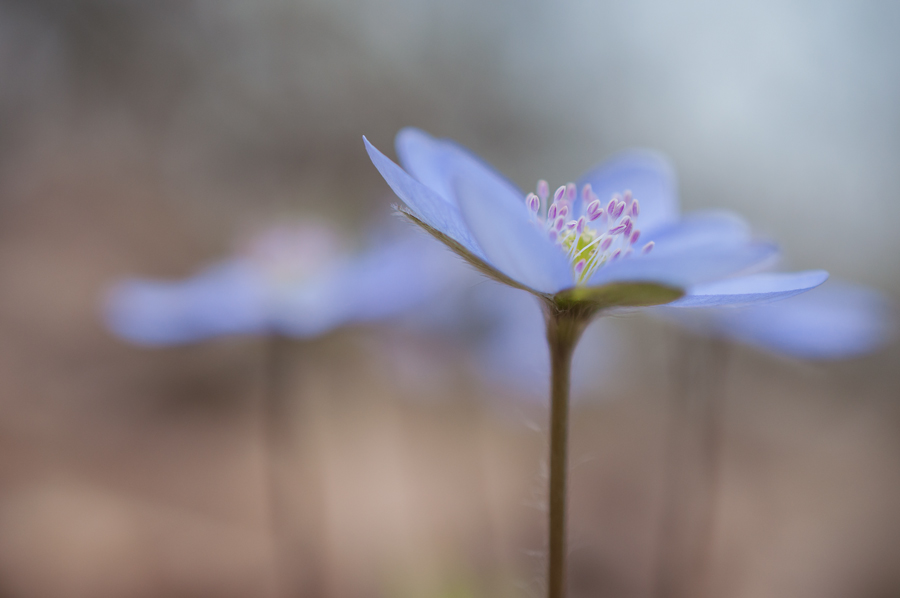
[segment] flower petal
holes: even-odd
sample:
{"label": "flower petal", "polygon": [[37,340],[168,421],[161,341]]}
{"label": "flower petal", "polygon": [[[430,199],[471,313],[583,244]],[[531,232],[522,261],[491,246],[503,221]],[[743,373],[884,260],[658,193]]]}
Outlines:
{"label": "flower petal", "polygon": [[603,266],[596,271],[587,286],[599,286],[614,282],[632,282],[645,281],[685,288],[701,283],[720,279],[768,262],[778,255],[778,247],[771,243],[754,241],[756,242],[724,242],[688,247],[682,250],[656,253],[655,249],[650,254],[621,259]]}
{"label": "flower petal", "polygon": [[886,344],[896,332],[896,311],[886,298],[873,290],[856,285],[830,283],[806,293],[773,303],[760,304],[739,308],[715,308],[691,310],[666,309],[658,311],[699,332],[726,337],[782,354],[809,359],[838,359],[865,354]]}
{"label": "flower petal", "polygon": [[588,182],[604,204],[616,193],[631,190],[634,196],[640,203],[640,228],[646,234],[677,220],[679,212],[676,175],[673,168],[666,158],[659,154],[644,150],[635,150],[617,155],[590,171],[578,181],[579,190]]}
{"label": "flower petal", "polygon": [[484,253],[475,241],[467,226],[457,206],[451,203],[432,190],[413,178],[377,149],[364,137],[365,146],[372,162],[395,193],[413,212],[421,220],[433,228],[459,243],[475,256],[484,259]]}
{"label": "flower petal", "polygon": [[395,141],[395,146],[400,163],[407,172],[421,183],[433,190],[450,202],[457,204],[453,182],[460,168],[465,168],[480,177],[497,179],[520,195],[519,191],[510,181],[471,151],[449,139],[438,139],[417,128],[407,127],[398,132]]}
{"label": "flower petal", "polygon": [[450,203],[456,203],[453,195],[452,182],[452,157],[448,151],[446,143],[433,137],[418,128],[408,127],[399,131],[395,139],[395,147],[399,161],[405,171],[421,183],[434,191]]}
{"label": "flower petal", "polygon": [[303,293],[296,294],[286,306],[284,327],[297,331],[331,328],[339,324],[373,321],[392,317],[411,309],[460,280],[468,271],[458,258],[434,241],[418,233],[413,236],[372,249],[339,267],[318,286],[317,293],[325,298],[328,304],[318,309],[324,316],[312,320],[299,308],[307,298]]}
{"label": "flower petal", "polygon": [[760,302],[767,302],[785,298],[802,293],[824,283],[828,276],[827,272],[820,270],[812,270],[794,273],[765,273],[729,279],[697,285],[690,288],[684,297],[668,305],[672,307],[695,307],[750,304]]}
{"label": "flower petal", "polygon": [[456,195],[459,201],[461,210],[469,229],[479,245],[483,249],[489,263],[511,278],[540,293],[553,293],[573,285],[574,279],[568,259],[530,219],[522,197],[498,179],[481,177],[467,169],[462,169],[455,183]]}
{"label": "flower petal", "polygon": [[119,283],[107,295],[104,313],[106,323],[113,332],[129,341],[146,345],[164,345],[191,342],[219,335],[262,332],[268,328],[266,291],[262,279],[252,267],[240,261],[232,261],[212,267],[189,280],[177,283],[142,280],[132,280]]}
{"label": "flower petal", "polygon": [[284,334],[300,337],[309,337],[318,335],[344,324],[388,318],[410,308],[453,280],[451,275],[442,280],[429,271],[429,266],[438,266],[441,259],[456,261],[449,252],[424,238],[415,238],[369,251],[330,270],[326,275],[310,280],[304,280],[273,295],[272,311],[275,328]]}
{"label": "flower petal", "polygon": [[700,247],[710,247],[716,245],[730,245],[751,241],[751,228],[739,215],[725,211],[702,211],[688,214],[675,223],[671,223],[651,235],[642,235],[642,239],[654,242],[653,254],[658,255],[669,253],[677,253]]}
{"label": "flower petal", "polygon": [[515,185],[486,162],[466,148],[449,139],[436,139],[423,131],[412,127],[406,127],[398,133],[395,140],[396,151],[401,164],[408,173],[451,203],[458,204],[453,181],[464,171],[472,179],[489,186],[507,189],[509,193],[521,198],[523,194]]}

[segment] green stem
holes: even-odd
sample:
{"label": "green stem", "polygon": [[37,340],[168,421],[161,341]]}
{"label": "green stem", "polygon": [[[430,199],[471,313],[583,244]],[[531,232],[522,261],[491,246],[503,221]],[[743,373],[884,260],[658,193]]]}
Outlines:
{"label": "green stem", "polygon": [[566,534],[567,460],[570,378],[572,356],[578,340],[587,322],[584,316],[571,312],[548,309],[546,317],[548,342],[551,360],[551,383],[549,513],[549,549],[547,591],[548,598],[564,598],[566,591]]}

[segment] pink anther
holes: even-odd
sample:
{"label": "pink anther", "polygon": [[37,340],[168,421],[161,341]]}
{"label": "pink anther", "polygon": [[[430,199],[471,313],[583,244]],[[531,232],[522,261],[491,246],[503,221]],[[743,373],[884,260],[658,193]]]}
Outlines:
{"label": "pink anther", "polygon": [[554,202],[561,202],[564,198],[566,191],[566,186],[564,185],[558,188],[554,193],[553,198]]}
{"label": "pink anther", "polygon": [[585,203],[589,203],[592,201],[593,195],[592,187],[590,183],[587,183],[582,189],[582,198]]}

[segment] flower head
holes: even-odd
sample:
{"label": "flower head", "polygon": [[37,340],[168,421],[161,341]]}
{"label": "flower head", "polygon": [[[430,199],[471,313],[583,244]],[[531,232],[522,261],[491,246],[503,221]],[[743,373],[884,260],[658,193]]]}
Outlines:
{"label": "flower head", "polygon": [[221,335],[273,332],[296,337],[313,337],[344,324],[384,319],[403,312],[437,293],[454,279],[448,272],[448,258],[417,234],[355,254],[347,251],[347,243],[331,228],[323,224],[306,222],[291,226],[277,226],[252,239],[234,256],[182,281],[163,281],[134,279],[118,282],[107,295],[104,308],[105,323],[119,336],[138,344],[161,345],[190,342]]}
{"label": "flower head", "polygon": [[366,147],[375,166],[405,205],[404,213],[489,277],[537,295],[553,310],[578,310],[589,315],[608,308],[672,304],[686,306],[749,303],[787,297],[815,287],[828,277],[824,271],[748,276],[737,276],[772,263],[779,253],[775,244],[755,238],[739,216],[714,211],[679,218],[674,174],[666,159],[647,151],[622,154],[585,175],[580,181],[559,186],[553,194],[544,179],[527,196],[478,158],[451,141],[435,139],[416,129],[403,129],[396,138],[397,153],[404,168],[400,168],[366,140]]}

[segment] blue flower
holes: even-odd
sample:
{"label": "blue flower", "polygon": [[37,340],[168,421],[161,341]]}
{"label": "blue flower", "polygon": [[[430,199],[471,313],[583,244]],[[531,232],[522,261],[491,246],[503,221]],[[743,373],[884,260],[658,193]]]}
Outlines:
{"label": "blue flower", "polygon": [[453,281],[454,261],[419,234],[377,246],[355,256],[344,251],[345,243],[329,228],[321,224],[306,223],[296,226],[279,226],[254,239],[236,256],[207,268],[191,278],[176,282],[136,279],[119,282],[107,294],[103,315],[109,328],[123,338],[139,344],[162,345],[190,342],[221,335],[274,332],[293,337],[313,337],[345,324],[378,320],[394,316],[423,302]]}
{"label": "blue flower", "polygon": [[578,182],[561,186],[552,195],[546,181],[539,181],[535,193],[524,194],[485,163],[452,141],[436,139],[417,129],[406,128],[397,135],[396,146],[402,169],[364,139],[371,161],[405,205],[404,213],[489,277],[534,294],[556,309],[580,309],[595,312],[608,308],[667,304],[680,307],[748,304],[791,297],[824,283],[828,273],[818,270],[793,273],[748,274],[774,262],[779,252],[773,243],[755,238],[741,218],[726,212],[708,212],[679,217],[675,177],[666,159],[649,152],[624,153],[588,173]]}

